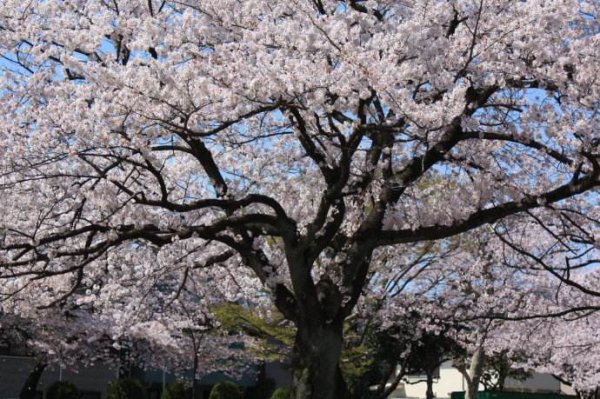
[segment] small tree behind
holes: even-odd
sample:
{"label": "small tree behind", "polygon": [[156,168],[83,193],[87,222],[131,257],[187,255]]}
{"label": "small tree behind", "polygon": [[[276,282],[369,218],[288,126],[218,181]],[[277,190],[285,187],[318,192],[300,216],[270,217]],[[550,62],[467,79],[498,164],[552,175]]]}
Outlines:
{"label": "small tree behind", "polygon": [[524,363],[525,360],[523,354],[518,353],[514,354],[509,354],[507,350],[486,356],[486,362],[481,380],[481,384],[483,384],[486,391],[504,391],[506,379],[509,378],[519,381],[524,381],[531,377],[532,373],[521,367],[515,367],[515,363]]}

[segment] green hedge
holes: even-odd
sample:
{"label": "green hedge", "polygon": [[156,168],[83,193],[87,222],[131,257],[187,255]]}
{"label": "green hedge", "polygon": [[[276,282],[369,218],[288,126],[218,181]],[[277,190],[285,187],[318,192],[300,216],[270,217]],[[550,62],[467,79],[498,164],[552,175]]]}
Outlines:
{"label": "green hedge", "polygon": [[[558,394],[559,393],[532,393],[528,392],[492,391],[480,391],[477,395],[477,399],[573,399],[577,397],[575,396]],[[465,392],[461,391],[459,392],[452,392],[450,395],[450,399],[465,399]]]}
{"label": "green hedge", "polygon": [[222,381],[213,386],[210,394],[209,399],[243,399],[244,394],[242,390],[235,383],[228,381]]}
{"label": "green hedge", "polygon": [[191,388],[182,380],[176,380],[169,384],[163,392],[160,399],[192,399]]}
{"label": "green hedge", "polygon": [[72,383],[67,381],[60,381],[56,382],[49,387],[46,394],[46,399],[80,399],[80,393],[76,386]]}
{"label": "green hedge", "polygon": [[131,378],[123,378],[114,381],[108,385],[108,399],[145,399],[144,390],[143,386],[137,379]]}
{"label": "green hedge", "polygon": [[289,388],[285,388],[279,387],[281,388],[277,388],[273,393],[270,399],[289,399],[290,397],[290,392]]}

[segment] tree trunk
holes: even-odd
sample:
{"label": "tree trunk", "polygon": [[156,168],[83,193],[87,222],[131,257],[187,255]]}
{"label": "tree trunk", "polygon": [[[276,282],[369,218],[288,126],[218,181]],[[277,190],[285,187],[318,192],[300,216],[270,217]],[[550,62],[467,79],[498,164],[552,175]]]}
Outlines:
{"label": "tree trunk", "polygon": [[483,347],[479,347],[472,356],[469,370],[470,380],[467,385],[467,389],[465,399],[476,399],[480,381],[482,375],[485,358]]}
{"label": "tree trunk", "polygon": [[433,373],[429,371],[427,373],[426,386],[427,384],[426,393],[426,399],[433,399],[435,396],[433,390]]}
{"label": "tree trunk", "polygon": [[351,397],[339,366],[339,362],[343,343],[342,322],[332,322],[332,323],[319,326],[311,325],[302,325],[298,326],[294,351],[294,362],[293,381],[291,393],[291,399],[345,399]]}
{"label": "tree trunk", "polygon": [[503,374],[499,374],[497,386],[497,391],[502,392],[504,391],[505,387],[505,383],[507,376],[505,373],[501,373]]}
{"label": "tree trunk", "polygon": [[18,399],[35,399],[36,391],[39,381],[44,371],[48,364],[42,362],[38,362],[28,376],[23,386]]}
{"label": "tree trunk", "polygon": [[199,361],[198,350],[195,345],[194,350],[195,350],[194,355],[193,373],[192,376],[191,399],[196,399],[197,393],[197,377],[198,367]]}

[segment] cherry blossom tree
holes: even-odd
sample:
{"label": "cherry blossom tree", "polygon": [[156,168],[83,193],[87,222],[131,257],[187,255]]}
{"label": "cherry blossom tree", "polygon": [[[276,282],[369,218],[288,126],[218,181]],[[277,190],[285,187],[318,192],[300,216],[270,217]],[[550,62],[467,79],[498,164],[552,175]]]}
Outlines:
{"label": "cherry blossom tree", "polygon": [[[188,291],[204,301],[242,300],[257,306],[270,300],[297,327],[292,398],[344,398],[350,395],[339,369],[344,320],[352,314],[372,278],[414,256],[414,248],[473,230],[491,228],[507,249],[506,258],[539,257],[544,246],[584,263],[593,258],[598,221],[595,190],[599,183],[599,46],[598,2],[578,0],[339,1],[193,0],[77,0],[68,2],[4,0],[0,6],[0,187],[2,198],[0,217],[0,296],[25,311],[28,306],[49,307],[79,301],[109,310],[114,297],[130,297],[131,302],[118,302],[130,315],[159,304],[152,293],[161,292],[173,299]],[[530,223],[545,228],[546,238],[533,246],[522,234]],[[564,265],[545,264],[567,282],[572,262]]]}
{"label": "cherry blossom tree", "polygon": [[[431,357],[428,364],[431,374],[444,359],[453,361],[453,366],[465,377],[467,398],[475,398],[485,371],[485,367],[490,353],[487,341],[502,325],[503,321],[497,319],[497,315],[505,315],[522,309],[524,296],[533,295],[525,286],[529,275],[520,269],[511,269],[497,261],[493,255],[499,251],[493,233],[479,231],[479,235],[465,234],[459,239],[452,239],[436,246],[429,245],[416,253],[414,259],[399,269],[398,277],[386,277],[382,297],[382,307],[389,307],[382,314],[387,315],[383,325],[394,326],[405,317],[412,314],[421,315],[414,327],[423,331],[423,338],[433,346],[422,348]],[[432,376],[428,375],[428,397],[434,394],[431,390]],[[426,357],[420,353],[419,357],[425,361]]]}
{"label": "cherry blossom tree", "polygon": [[116,358],[112,343],[109,323],[90,319],[90,314],[86,312],[58,312],[54,309],[38,311],[35,317],[26,317],[0,312],[0,341],[6,344],[11,348],[15,348],[18,354],[30,356],[34,360],[33,366],[23,385],[20,395],[20,399],[34,399],[36,392],[36,388],[42,375],[48,366],[57,365],[64,367],[74,368],[93,364],[100,361],[114,363]]}
{"label": "cherry blossom tree", "polygon": [[[537,371],[552,374],[561,381],[569,385],[583,397],[596,397],[600,384],[597,365],[600,348],[597,334],[599,315],[596,311],[588,310],[590,300],[588,294],[582,294],[580,290],[567,287],[542,299],[539,305],[546,304],[545,312],[562,313],[559,309],[584,309],[552,317],[529,317],[523,314],[523,319],[506,321],[504,327],[489,341],[492,347],[506,349],[513,352],[517,350],[523,355],[519,366]],[[587,273],[574,279],[579,283],[597,286],[597,273]]]}
{"label": "cherry blossom tree", "polygon": [[[28,313],[16,314],[0,313],[0,341],[18,349],[21,353],[30,356],[35,360],[35,364],[22,389],[21,399],[29,399],[35,396],[35,389],[45,369],[52,364],[75,370],[98,363],[113,367],[121,373],[127,373],[132,366],[168,370],[175,373],[191,373],[193,379],[192,390],[196,388],[195,380],[211,372],[224,371],[235,377],[250,373],[255,360],[250,358],[247,349],[254,344],[249,337],[218,330],[216,322],[204,307],[195,302],[193,307],[185,303],[182,296],[166,308],[138,309],[136,314],[128,314],[116,302],[111,305],[109,315],[90,309],[88,301],[85,305],[63,304],[62,309],[36,309],[30,305]],[[3,311],[11,311],[10,307],[3,303]]]}
{"label": "cherry blossom tree", "polygon": [[[492,382],[501,386],[508,366],[520,371],[518,375],[524,377],[527,370],[550,373],[571,384],[583,393],[594,392],[597,386],[596,369],[597,334],[592,332],[597,328],[598,312],[598,270],[586,267],[595,262],[593,258],[570,260],[571,269],[566,269],[564,259],[556,256],[560,251],[546,249],[548,232],[535,223],[518,225],[538,239],[515,251],[504,235],[492,229],[482,230],[414,251],[412,260],[388,270],[380,268],[378,272],[385,282],[383,291],[372,290],[370,297],[381,297],[379,306],[385,311],[376,312],[386,326],[402,325],[403,318],[411,314],[423,315],[414,326],[442,337],[448,336],[463,350],[455,351],[454,365],[465,377],[467,397],[474,398],[482,381],[489,385],[487,378],[492,377]],[[488,375],[489,366],[498,360],[503,369],[495,375]]]}

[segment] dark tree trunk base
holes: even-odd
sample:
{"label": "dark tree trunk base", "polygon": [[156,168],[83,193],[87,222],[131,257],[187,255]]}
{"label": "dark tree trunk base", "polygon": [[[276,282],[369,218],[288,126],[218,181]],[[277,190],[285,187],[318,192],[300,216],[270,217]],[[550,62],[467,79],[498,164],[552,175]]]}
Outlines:
{"label": "dark tree trunk base", "polygon": [[43,372],[48,364],[40,362],[35,365],[33,369],[27,378],[19,395],[19,399],[35,399],[36,394],[36,390]]}
{"label": "dark tree trunk base", "polygon": [[339,325],[326,325],[316,329],[305,329],[299,328],[296,339],[295,358],[291,399],[350,399],[351,395],[340,370],[339,363],[343,341],[341,322]]}

